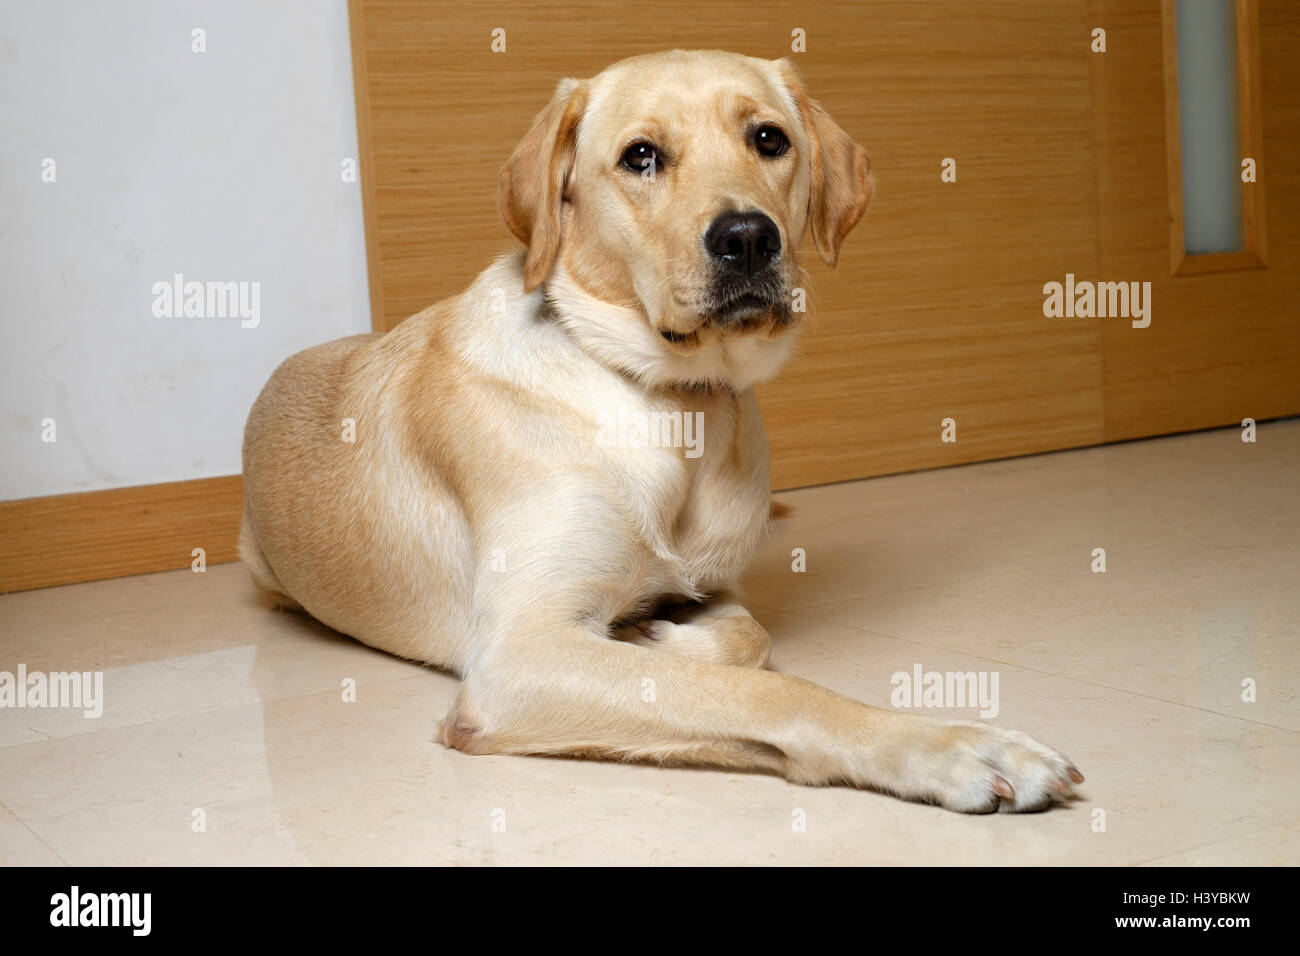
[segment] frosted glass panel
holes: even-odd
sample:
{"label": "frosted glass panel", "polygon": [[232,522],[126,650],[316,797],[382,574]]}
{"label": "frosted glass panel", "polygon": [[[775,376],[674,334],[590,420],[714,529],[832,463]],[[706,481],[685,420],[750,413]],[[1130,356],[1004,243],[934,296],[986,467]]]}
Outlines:
{"label": "frosted glass panel", "polygon": [[1178,0],[1176,11],[1185,247],[1187,255],[1243,250],[1238,112],[1235,0]]}

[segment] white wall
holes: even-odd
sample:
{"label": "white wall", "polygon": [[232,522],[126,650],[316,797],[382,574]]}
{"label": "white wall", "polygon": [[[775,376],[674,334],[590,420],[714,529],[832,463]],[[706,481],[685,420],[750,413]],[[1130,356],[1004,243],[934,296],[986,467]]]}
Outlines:
{"label": "white wall", "polygon": [[[308,345],[370,329],[360,186],[342,181],[342,162],[358,154],[345,2],[221,0],[87,2],[83,0],[0,0],[0,500],[238,473],[242,424],[256,394],[278,362]],[[177,273],[189,280],[260,283],[260,324],[246,329],[240,318],[157,318],[153,286]],[[191,52],[193,29],[205,29],[207,52]],[[54,418],[56,442],[42,442],[42,420]],[[55,182],[41,181],[45,159],[55,160]]]}

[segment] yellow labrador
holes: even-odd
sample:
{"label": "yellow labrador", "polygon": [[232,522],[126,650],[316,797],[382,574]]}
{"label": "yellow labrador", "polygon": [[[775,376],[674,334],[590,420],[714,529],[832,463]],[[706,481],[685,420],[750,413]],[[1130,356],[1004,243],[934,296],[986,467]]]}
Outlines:
{"label": "yellow labrador", "polygon": [[275,372],[249,415],[244,446],[245,510],[240,549],[258,584],[338,630],[391,653],[451,670],[464,679],[457,701],[440,728],[443,743],[470,754],[565,754],[766,769],[805,784],[847,783],[973,812],[1043,808],[1083,779],[1064,757],[1023,733],[872,708],[800,679],[765,670],[770,638],[736,598],[736,585],[769,521],[768,448],[751,386],[775,374],[791,353],[799,318],[790,303],[800,273],[794,252],[807,229],[829,264],[868,204],[873,186],[866,154],[803,89],[789,64],[718,52],[672,52],[621,61],[589,80],[564,80],[506,164],[499,179],[501,212],[527,251],[495,261],[465,293],[434,305],[382,336],[358,336],[315,347],[290,358]]}

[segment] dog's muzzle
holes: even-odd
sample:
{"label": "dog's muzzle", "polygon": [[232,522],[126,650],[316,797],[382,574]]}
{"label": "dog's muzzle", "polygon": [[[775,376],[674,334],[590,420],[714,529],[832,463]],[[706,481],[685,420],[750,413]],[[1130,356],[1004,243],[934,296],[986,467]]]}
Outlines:
{"label": "dog's muzzle", "polygon": [[757,212],[741,213],[729,212],[718,216],[705,234],[704,243],[712,261],[714,274],[707,311],[709,322],[720,327],[749,327],[771,319],[783,321],[790,317],[784,282],[777,267],[781,257],[782,243],[779,229],[769,216]]}

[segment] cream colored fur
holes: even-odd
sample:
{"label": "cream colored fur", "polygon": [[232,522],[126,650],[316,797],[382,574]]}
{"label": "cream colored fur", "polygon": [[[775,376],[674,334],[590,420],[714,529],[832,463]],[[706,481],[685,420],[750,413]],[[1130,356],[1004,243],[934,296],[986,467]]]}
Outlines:
{"label": "cream colored fur", "polygon": [[[700,238],[719,212],[757,210],[771,217],[781,232],[780,280],[792,291],[801,276],[793,251],[807,229],[829,263],[869,202],[872,185],[866,155],[806,94],[788,65],[729,54],[675,52],[618,63],[589,81],[565,80],[501,174],[502,212],[528,249],[497,260],[462,294],[430,307],[383,336],[360,336],[315,347],[288,359],[274,374],[249,415],[244,447],[246,506],[240,549],[260,586],[346,634],[394,654],[448,669],[464,679],[458,700],[441,727],[442,742],[468,753],[568,754],[766,769],[805,784],[853,784],[973,812],[1043,808],[1083,779],[1062,756],[1023,734],[967,722],[945,722],[869,707],[794,677],[765,670],[770,638],[739,602],[736,585],[764,533],[770,510],[767,446],[752,386],[775,374],[792,352],[798,324],[777,314],[739,329],[709,315],[709,263]],[[629,447],[599,440],[602,416],[701,413],[702,454],[691,458],[679,447]],[[670,160],[652,181],[619,167],[618,156],[637,137],[654,142]],[[791,140],[787,156],[758,156],[749,136],[757,123],[776,124]]]}

